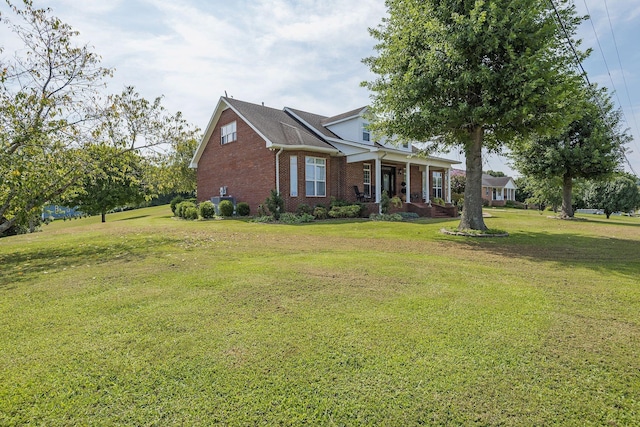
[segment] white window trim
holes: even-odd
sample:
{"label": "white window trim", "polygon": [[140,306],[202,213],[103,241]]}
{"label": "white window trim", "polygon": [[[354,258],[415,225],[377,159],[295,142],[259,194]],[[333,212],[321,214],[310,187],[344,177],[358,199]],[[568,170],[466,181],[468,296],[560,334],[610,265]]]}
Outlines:
{"label": "white window trim", "polygon": [[291,155],[290,158],[290,197],[298,197],[298,176],[297,159],[298,161],[297,155]]}
{"label": "white window trim", "polygon": [[434,198],[442,198],[443,192],[443,176],[442,172],[433,172],[433,187]]}
{"label": "white window trim", "polygon": [[[371,164],[367,163],[363,163],[363,193],[368,197],[372,197],[371,192]],[[369,180],[367,183],[366,179],[365,179],[367,175],[366,172],[368,172],[368,176]]]}
{"label": "white window trim", "polygon": [[368,128],[369,124],[367,123],[363,123],[362,130],[362,140],[365,142],[370,142],[371,140],[371,136],[370,132]]}
{"label": "white window trim", "polygon": [[[327,179],[326,158],[307,156],[305,158],[305,195],[308,197],[326,197],[327,189]],[[312,180],[308,179],[307,175],[306,170],[309,160],[313,160],[314,169],[314,179]],[[307,194],[307,182],[314,182],[314,194]],[[321,182],[324,183],[324,194],[317,194],[317,183]],[[318,167],[324,169],[324,180],[317,178],[317,171]],[[315,161],[320,160],[323,162],[320,164]]]}
{"label": "white window trim", "polygon": [[237,140],[237,131],[236,120],[221,127],[221,145],[223,145]]}

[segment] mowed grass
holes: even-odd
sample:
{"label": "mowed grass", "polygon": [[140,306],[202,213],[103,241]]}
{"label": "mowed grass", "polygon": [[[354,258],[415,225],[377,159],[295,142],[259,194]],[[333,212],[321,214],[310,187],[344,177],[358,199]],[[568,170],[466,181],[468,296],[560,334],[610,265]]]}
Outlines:
{"label": "mowed grass", "polygon": [[587,216],[585,221],[558,221],[531,211],[490,210],[487,226],[510,231],[510,238],[466,238],[439,234],[440,228],[456,225],[456,221],[421,220],[407,223],[327,222],[296,226],[259,224],[236,220],[189,222],[171,219],[168,206],[110,215],[105,225],[96,218],[52,223],[41,233],[0,239],[0,425],[301,425],[637,425],[640,419],[640,220],[636,218]]}

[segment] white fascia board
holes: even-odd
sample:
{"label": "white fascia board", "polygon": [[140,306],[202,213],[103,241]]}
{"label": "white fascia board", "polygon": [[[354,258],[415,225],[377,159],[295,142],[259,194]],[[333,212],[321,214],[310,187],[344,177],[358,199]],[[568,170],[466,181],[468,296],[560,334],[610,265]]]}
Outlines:
{"label": "white fascia board", "polygon": [[221,116],[222,112],[230,108],[240,118],[252,128],[266,143],[268,148],[272,145],[268,138],[264,135],[245,117],[241,113],[222,97],[221,96],[219,101],[210,120],[203,138],[200,142],[190,164],[190,168],[197,168],[197,165],[210,138]]}
{"label": "white fascia board", "polygon": [[224,102],[223,97],[220,97],[215,109],[210,119],[205,132],[198,146],[190,163],[189,168],[197,168],[198,163],[208,142],[223,111],[230,107]]}
{"label": "white fascia board", "polygon": [[330,126],[344,122],[352,120],[357,118],[361,118],[363,116],[363,112],[367,110],[368,108],[369,107],[365,107],[362,109],[357,113],[351,116],[343,118],[342,119],[327,123],[323,125],[327,127]]}
{"label": "white fascia board", "polygon": [[287,145],[268,143],[267,148],[279,149],[288,150],[293,150],[314,152],[318,152],[330,154],[337,155],[341,154],[339,150],[330,148],[315,147],[307,145]]}
{"label": "white fascia board", "polygon": [[355,163],[374,160],[379,158],[379,156],[377,152],[364,152],[356,154],[348,155],[347,156],[347,163]]}

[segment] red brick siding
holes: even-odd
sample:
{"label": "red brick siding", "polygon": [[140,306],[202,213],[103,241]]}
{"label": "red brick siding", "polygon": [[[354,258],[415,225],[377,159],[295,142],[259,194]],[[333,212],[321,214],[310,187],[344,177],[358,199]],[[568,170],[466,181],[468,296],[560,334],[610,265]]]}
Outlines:
{"label": "red brick siding", "polygon": [[[332,197],[340,198],[341,191],[339,186],[342,179],[343,172],[341,172],[343,158],[337,157],[332,157],[328,154],[306,151],[283,151],[280,157],[280,192],[285,202],[285,211],[290,212],[295,212],[300,204],[306,204],[313,208],[316,204],[322,204],[328,208]],[[326,176],[327,180],[326,187],[327,193],[325,197],[306,196],[305,171],[306,156],[321,158],[326,159]],[[290,156],[297,156],[298,197],[291,196],[290,185]]]}
{"label": "red brick siding", "polygon": [[[250,205],[252,214],[256,213],[257,208],[269,195],[271,189],[275,188],[275,153],[266,148],[266,142],[249,126],[230,109],[223,112],[201,157],[198,164],[197,175],[198,201],[204,201],[220,194],[219,190],[221,186],[228,186],[227,195],[235,197],[237,202],[246,202]],[[237,140],[223,145],[220,144],[221,136],[221,127],[230,123],[236,121]]]}

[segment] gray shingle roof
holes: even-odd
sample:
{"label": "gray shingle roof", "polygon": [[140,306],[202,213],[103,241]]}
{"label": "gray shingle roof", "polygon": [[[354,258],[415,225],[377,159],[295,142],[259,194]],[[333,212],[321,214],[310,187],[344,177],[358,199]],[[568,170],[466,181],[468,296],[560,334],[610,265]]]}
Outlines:
{"label": "gray shingle roof", "polygon": [[494,177],[488,174],[482,174],[482,186],[498,188],[505,187],[511,178],[512,177]]}
{"label": "gray shingle roof", "polygon": [[222,98],[231,106],[273,144],[280,145],[298,146],[303,145],[313,147],[336,150],[333,147],[308,131],[284,111],[272,108],[237,100],[232,98]]}
{"label": "gray shingle roof", "polygon": [[368,108],[365,106],[334,116],[326,118],[321,123],[323,126],[327,124],[337,122],[344,119],[359,115],[365,110]]}

